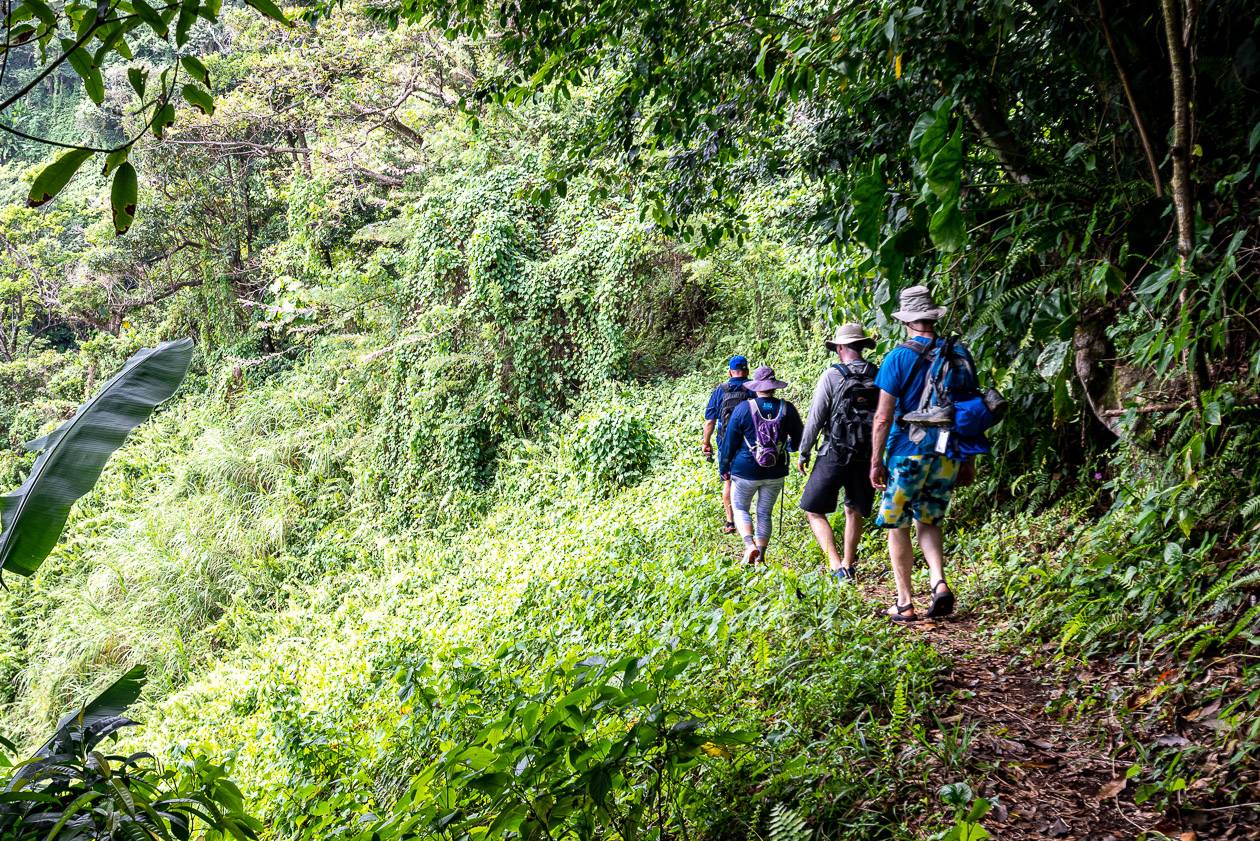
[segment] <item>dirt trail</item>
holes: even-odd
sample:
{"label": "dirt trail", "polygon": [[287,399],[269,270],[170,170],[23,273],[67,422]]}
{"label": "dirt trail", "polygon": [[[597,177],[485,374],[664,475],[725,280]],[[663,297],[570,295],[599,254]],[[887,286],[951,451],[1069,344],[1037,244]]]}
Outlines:
{"label": "dirt trail", "polygon": [[[953,616],[939,621],[926,620],[906,626],[906,633],[922,635],[953,663],[938,679],[939,717],[947,727],[974,728],[966,763],[971,778],[985,781],[976,793],[1001,803],[982,823],[995,839],[1060,839],[1064,841],[1119,841],[1150,836],[1192,841],[1256,838],[1256,830],[1230,823],[1195,826],[1134,804],[1131,786],[1122,783],[1128,762],[1111,756],[1112,734],[1100,722],[1064,722],[1044,711],[1061,688],[1052,673],[1032,674],[1026,663],[994,650],[976,618],[963,607]],[[892,603],[892,590],[885,584],[864,588],[867,596],[885,605]],[[941,769],[933,786],[955,782],[958,775]],[[940,732],[930,734],[938,742],[943,738]]]}

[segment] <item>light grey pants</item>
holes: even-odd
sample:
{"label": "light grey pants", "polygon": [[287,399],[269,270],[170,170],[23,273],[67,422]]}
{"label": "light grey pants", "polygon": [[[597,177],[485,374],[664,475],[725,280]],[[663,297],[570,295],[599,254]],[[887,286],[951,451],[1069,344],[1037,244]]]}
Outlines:
{"label": "light grey pants", "polygon": [[736,522],[748,526],[752,525],[751,509],[753,496],[757,495],[755,536],[759,544],[766,544],[772,533],[772,514],[775,503],[785,484],[785,478],[754,480],[732,477],[732,501]]}

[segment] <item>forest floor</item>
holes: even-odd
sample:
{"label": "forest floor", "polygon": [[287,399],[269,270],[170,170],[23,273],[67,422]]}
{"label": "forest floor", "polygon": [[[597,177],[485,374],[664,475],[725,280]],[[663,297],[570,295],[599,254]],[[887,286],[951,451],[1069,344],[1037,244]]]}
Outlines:
{"label": "forest floor", "polygon": [[[1025,655],[995,647],[986,628],[989,620],[961,607],[949,619],[920,621],[906,626],[906,633],[922,635],[952,664],[937,678],[938,720],[958,733],[971,733],[965,764],[972,779],[983,779],[974,793],[996,803],[981,823],[994,838],[1108,841],[1163,837],[1186,841],[1255,838],[1254,828],[1243,826],[1224,814],[1175,816],[1135,804],[1124,774],[1132,759],[1126,759],[1119,733],[1105,721],[1068,720],[1049,713],[1053,701],[1068,690],[1066,680],[1050,669],[1036,670]],[[887,581],[864,586],[864,593],[881,611],[893,602],[894,591]],[[940,767],[940,779],[929,780],[934,787],[956,781]],[[928,732],[933,741],[943,741],[940,730]]]}

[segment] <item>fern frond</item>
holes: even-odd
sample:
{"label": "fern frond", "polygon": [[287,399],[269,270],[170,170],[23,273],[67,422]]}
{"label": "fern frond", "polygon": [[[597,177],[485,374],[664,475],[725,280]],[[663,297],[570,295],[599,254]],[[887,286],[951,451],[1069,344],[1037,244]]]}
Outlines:
{"label": "fern frond", "polygon": [[894,761],[896,748],[901,742],[909,721],[909,711],[907,685],[907,678],[903,672],[898,678],[894,693],[890,719],[883,742],[883,758],[886,764],[890,764]]}
{"label": "fern frond", "polygon": [[775,803],[771,810],[769,822],[769,841],[810,841],[813,834],[806,824],[804,817],[793,808],[782,803]]}

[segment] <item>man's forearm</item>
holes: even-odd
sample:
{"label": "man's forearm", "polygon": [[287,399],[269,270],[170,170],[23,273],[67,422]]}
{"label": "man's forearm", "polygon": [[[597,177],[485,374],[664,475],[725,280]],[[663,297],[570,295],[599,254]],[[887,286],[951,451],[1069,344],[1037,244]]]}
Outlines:
{"label": "man's forearm", "polygon": [[709,420],[705,422],[702,433],[702,443],[707,445],[711,444],[711,440],[717,421]]}
{"label": "man's forearm", "polygon": [[872,430],[872,446],[871,465],[882,465],[884,452],[891,425],[891,418],[877,413],[874,419]]}

